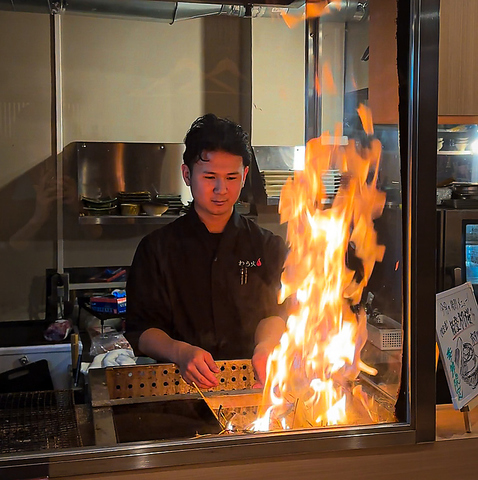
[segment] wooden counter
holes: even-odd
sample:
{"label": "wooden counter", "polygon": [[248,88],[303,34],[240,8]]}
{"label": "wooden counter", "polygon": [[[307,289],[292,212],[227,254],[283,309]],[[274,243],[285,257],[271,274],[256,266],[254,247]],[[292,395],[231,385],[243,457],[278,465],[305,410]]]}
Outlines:
{"label": "wooden counter", "polygon": [[[452,405],[437,405],[437,428],[436,435],[437,441],[463,439],[478,438],[478,408],[475,408],[469,411],[469,416],[471,427],[471,433],[466,433],[464,424],[463,413],[454,409]],[[476,478],[478,478],[478,469],[476,473]]]}
{"label": "wooden counter", "polygon": [[316,480],[430,480],[445,479],[476,480],[478,476],[476,461],[478,450],[478,407],[471,411],[470,416],[473,433],[465,434],[462,413],[455,411],[451,405],[443,405],[437,407],[437,441],[433,443],[372,449],[339,451],[340,452],[318,452],[313,455],[298,455],[276,459],[252,460],[192,466],[96,475],[61,477],[73,480],[99,479],[106,480],[168,480],[172,478],[176,480],[236,480],[252,479],[271,480],[285,479]]}

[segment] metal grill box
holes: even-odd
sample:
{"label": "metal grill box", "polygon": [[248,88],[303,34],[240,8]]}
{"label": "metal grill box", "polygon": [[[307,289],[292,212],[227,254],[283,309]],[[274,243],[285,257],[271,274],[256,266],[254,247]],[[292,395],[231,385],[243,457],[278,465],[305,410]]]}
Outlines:
{"label": "metal grill box", "polygon": [[402,329],[400,324],[388,316],[382,315],[378,315],[368,320],[367,328],[368,332],[368,340],[375,346],[381,350],[385,351],[388,350],[397,350],[402,348]]}
{"label": "metal grill box", "polygon": [[[245,428],[256,419],[258,407],[261,403],[262,390],[252,389],[255,381],[251,360],[230,360],[216,363],[221,371],[218,375],[219,385],[203,392],[203,397],[192,387],[185,382],[180,375],[178,367],[174,364],[153,364],[118,367],[108,367],[104,369],[92,369],[89,373],[96,441],[96,445],[109,445],[138,439],[147,440],[165,439],[172,427],[165,424],[147,425],[144,420],[147,416],[161,420],[161,415],[169,408],[175,408],[188,402],[192,409],[202,408],[196,403],[204,398],[211,409],[218,422],[225,424],[234,417],[234,425],[240,429]],[[214,427],[208,419],[208,425],[201,425],[202,431],[198,427],[198,434],[219,432],[208,431]],[[198,420],[193,417],[190,422]],[[205,413],[202,409],[203,418]]]}

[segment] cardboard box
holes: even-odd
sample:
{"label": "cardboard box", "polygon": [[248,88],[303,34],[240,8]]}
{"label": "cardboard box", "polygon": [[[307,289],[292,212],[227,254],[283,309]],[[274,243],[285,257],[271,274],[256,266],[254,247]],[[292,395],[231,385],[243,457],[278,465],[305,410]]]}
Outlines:
{"label": "cardboard box", "polygon": [[91,297],[90,300],[91,309],[99,313],[114,314],[122,314],[126,312],[126,297],[118,298],[112,295],[100,297]]}

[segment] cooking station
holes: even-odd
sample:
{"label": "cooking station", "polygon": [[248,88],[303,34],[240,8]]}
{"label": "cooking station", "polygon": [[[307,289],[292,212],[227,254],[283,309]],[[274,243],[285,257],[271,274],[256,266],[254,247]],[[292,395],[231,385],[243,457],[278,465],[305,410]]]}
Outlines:
{"label": "cooking station", "polygon": [[[90,371],[91,402],[95,434],[95,444],[104,446],[133,441],[178,439],[185,438],[192,439],[211,434],[224,435],[245,434],[254,432],[254,426],[259,408],[264,402],[262,389],[253,388],[255,381],[250,359],[217,362],[220,371],[218,387],[203,392],[185,383],[175,364],[141,365],[126,367],[114,367]],[[393,396],[378,388],[373,382],[362,379],[360,382],[368,392],[372,392],[378,405],[376,421],[387,422],[394,418],[394,400]],[[278,423],[277,430],[282,430],[282,426]]]}
{"label": "cooking station", "polygon": [[[256,382],[250,359],[217,362],[220,370],[218,387],[204,392],[185,383],[175,364],[152,364],[143,360],[134,366],[95,368],[89,370],[86,385],[82,376],[77,387],[62,390],[24,391],[0,394],[0,415],[1,423],[0,450],[2,454],[73,448],[84,446],[109,446],[140,441],[165,441],[186,439],[195,440],[212,435],[226,436],[252,434],[260,406],[270,406],[270,399],[263,399],[263,389],[253,388]],[[394,421],[395,413],[396,392],[400,365],[399,358],[393,370],[389,359],[397,355],[393,352],[378,354],[378,349],[370,344],[363,354],[368,361],[374,359],[380,371],[378,378],[362,376],[355,383],[363,388],[375,401],[374,421],[378,423]],[[48,376],[48,368],[40,370],[31,363],[32,374]],[[352,420],[356,425],[370,421],[369,417]],[[353,401],[351,394],[354,385],[350,384],[348,401]],[[306,428],[311,426],[297,424],[295,428]],[[296,412],[292,411],[287,413],[295,418]],[[275,428],[283,430],[279,423]]]}

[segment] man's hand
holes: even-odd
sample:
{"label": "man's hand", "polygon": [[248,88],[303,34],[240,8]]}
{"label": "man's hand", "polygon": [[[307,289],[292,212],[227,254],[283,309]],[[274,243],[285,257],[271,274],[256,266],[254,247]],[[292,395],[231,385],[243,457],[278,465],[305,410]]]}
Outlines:
{"label": "man's hand", "polygon": [[219,373],[219,369],[216,365],[211,354],[205,350],[195,346],[182,342],[178,349],[178,353],[176,361],[180,369],[181,374],[184,380],[190,385],[194,381],[199,388],[210,388],[218,385],[218,381],[215,374]]}
{"label": "man's hand", "polygon": [[252,364],[256,378],[256,382],[253,386],[253,388],[261,388],[264,386],[267,376],[267,361],[270,354],[276,345],[265,342],[263,342],[256,345],[252,358]]}
{"label": "man's hand", "polygon": [[210,388],[218,385],[218,381],[215,375],[219,370],[215,363],[211,354],[205,350],[182,341],[175,340],[163,331],[157,328],[150,328],[141,334],[138,344],[140,351],[144,354],[157,360],[160,359],[172,362],[178,365],[183,379],[189,384],[195,382],[198,387],[205,388]]}

